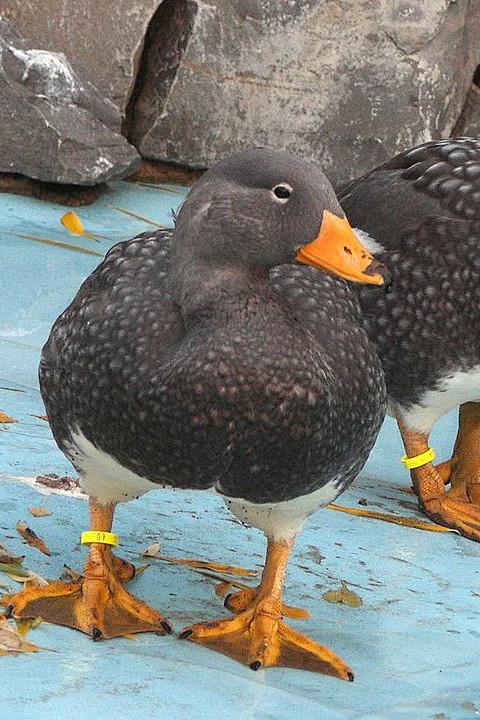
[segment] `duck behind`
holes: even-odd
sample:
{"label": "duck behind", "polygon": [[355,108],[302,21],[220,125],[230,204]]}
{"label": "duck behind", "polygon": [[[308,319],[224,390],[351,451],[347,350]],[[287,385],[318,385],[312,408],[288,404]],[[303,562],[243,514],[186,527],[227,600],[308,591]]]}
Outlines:
{"label": "duck behind", "polygon": [[[130,565],[111,553],[114,506],[160,486],[217,491],[240,520],[262,529],[268,537],[267,560],[259,589],[241,592],[230,603],[237,614],[231,619],[197,624],[184,629],[181,635],[248,663],[253,669],[276,664],[312,669],[350,680],[354,676],[342,659],[282,622],[282,580],[293,542],[307,516],[342,492],[364,465],[375,439],[385,412],[386,392],[380,363],[363,328],[359,304],[346,283],[322,274],[314,265],[362,282],[382,284],[381,268],[362,247],[349,227],[329,182],[316,167],[268,148],[256,148],[228,159],[205,174],[190,193],[179,214],[174,231],[149,233],[114,246],[55,324],[43,352],[40,370],[41,389],[56,441],[79,472],[82,487],[90,497],[92,528],[84,539],[91,544],[83,579],[74,584],[55,583],[45,588],[31,588],[5,601],[16,616],[42,615],[45,619],[81,629],[96,639],[140,631],[171,632],[169,621],[126,591],[122,584],[134,573]],[[302,265],[290,267],[281,292],[278,287],[281,268],[268,275],[276,266],[286,266],[296,258]]]}
{"label": "duck behind", "polygon": [[[426,143],[407,151],[362,177],[348,183],[338,189],[339,199],[350,221],[368,246],[391,269],[393,281],[387,291],[372,292],[362,287],[359,294],[370,337],[380,356],[385,371],[390,402],[390,413],[396,416],[406,449],[405,463],[411,470],[413,483],[421,506],[433,520],[454,528],[473,540],[480,539],[480,346],[480,139],[476,138],[453,138]],[[428,441],[429,433],[439,417],[456,406],[460,407],[458,435],[451,461],[435,467]]]}

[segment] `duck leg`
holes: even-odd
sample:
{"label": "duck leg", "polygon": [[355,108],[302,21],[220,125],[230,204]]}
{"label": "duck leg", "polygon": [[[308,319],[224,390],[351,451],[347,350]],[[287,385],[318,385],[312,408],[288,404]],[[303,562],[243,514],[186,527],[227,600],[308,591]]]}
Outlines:
{"label": "duck leg", "polygon": [[467,498],[472,503],[480,507],[480,403],[468,402],[459,407],[459,428],[451,460],[444,463],[439,467],[445,468],[445,480],[451,484],[451,492],[463,499]]}
{"label": "duck leg", "polygon": [[[442,463],[439,469],[430,462],[420,467],[411,470],[412,482],[421,507],[430,518],[436,522],[456,529],[467,538],[480,542],[480,403],[468,403],[460,407],[459,430],[450,466],[450,490],[445,490],[445,484],[447,465]],[[408,457],[414,457],[428,450],[428,435],[417,432],[408,428],[401,417],[396,417]]]}
{"label": "duck leg", "polygon": [[187,638],[224,654],[257,670],[261,667],[277,665],[315,671],[348,680],[353,680],[353,674],[344,661],[327,648],[322,646],[289,626],[282,621],[282,597],[284,576],[293,542],[281,542],[268,539],[267,556],[261,582],[257,591],[252,593],[248,607],[242,610],[232,618],[196,624],[186,628],[180,634],[180,638]]}
{"label": "duck leg", "polygon": [[[18,594],[4,597],[2,604],[7,607],[6,616],[24,617],[42,617],[45,621],[74,628],[90,635],[96,640],[140,632],[152,631],[162,635],[171,632],[170,626],[163,616],[125,590],[122,584],[133,577],[135,570],[131,564],[113,555],[110,546],[102,543],[91,543],[82,578],[78,581],[70,583],[58,581],[43,587],[28,587]],[[110,533],[115,505],[103,506],[91,498],[90,503],[92,529]]]}

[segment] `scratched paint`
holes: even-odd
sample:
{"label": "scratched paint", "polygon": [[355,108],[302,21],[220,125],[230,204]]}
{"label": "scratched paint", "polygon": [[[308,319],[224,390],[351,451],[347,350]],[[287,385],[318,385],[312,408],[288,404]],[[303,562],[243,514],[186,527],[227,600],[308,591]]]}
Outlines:
{"label": "scratched paint", "polygon": [[[276,668],[256,673],[204,648],[169,637],[142,635],[136,642],[124,639],[95,643],[73,630],[43,625],[30,633],[31,641],[52,651],[0,658],[0,716],[20,720],[70,716],[73,708],[78,716],[115,720],[129,714],[148,719],[178,718],[279,720],[291,718],[293,710],[304,718],[383,720],[448,718],[452,720],[475,718],[480,707],[478,646],[480,637],[480,546],[453,534],[433,534],[323,509],[311,518],[298,541],[287,576],[285,601],[309,609],[312,617],[291,622],[344,657],[356,672],[353,685],[303,672]],[[46,422],[33,416],[44,414],[35,376],[40,348],[56,315],[65,307],[98,258],[19,239],[22,233],[93,247],[91,240],[70,236],[60,223],[64,207],[9,195],[0,195],[2,221],[0,283],[0,409],[21,422],[0,427],[0,540],[14,553],[26,554],[25,565],[53,580],[61,574],[64,563],[80,571],[85,552],[78,544],[80,532],[88,527],[86,498],[51,493],[47,501],[53,515],[32,519],[27,508],[42,500],[36,488],[11,476],[31,477],[41,473],[72,473],[72,468],[56,448]],[[139,564],[142,550],[159,540],[164,555],[210,559],[260,570],[265,544],[260,532],[240,526],[215,495],[158,490],[117,509],[115,529],[120,535],[123,556]],[[186,567],[171,565],[152,559],[149,568],[130,585],[133,592],[166,614],[177,631],[188,623],[228,615],[214,592],[214,582]],[[340,499],[340,503],[420,517],[413,496],[404,492],[408,479],[399,461],[403,450],[393,421],[387,420],[364,473]],[[94,206],[78,211],[86,228],[117,241],[149,228],[145,223],[107,207],[116,204],[168,225],[170,209],[183,195],[125,183],[116,183]],[[438,424],[432,440],[439,459],[448,457],[456,426],[453,413]],[[14,527],[18,520],[27,521],[53,551],[50,558],[23,544]],[[327,603],[321,595],[340,586],[342,578],[364,603],[357,608]],[[105,252],[110,242],[102,239],[93,249]],[[15,584],[0,574],[0,581]]]}

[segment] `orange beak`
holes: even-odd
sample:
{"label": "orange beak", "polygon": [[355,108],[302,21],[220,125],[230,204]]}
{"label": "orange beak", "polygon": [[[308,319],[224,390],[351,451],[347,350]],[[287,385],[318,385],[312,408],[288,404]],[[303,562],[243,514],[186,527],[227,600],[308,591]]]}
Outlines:
{"label": "orange beak", "polygon": [[339,217],[329,211],[324,210],[321,228],[317,238],[312,242],[300,248],[296,256],[297,261],[322,269],[329,271],[346,279],[367,284],[383,285],[385,280],[381,274],[372,271],[379,268],[379,263],[374,258],[363,246],[353,231],[347,219]]}

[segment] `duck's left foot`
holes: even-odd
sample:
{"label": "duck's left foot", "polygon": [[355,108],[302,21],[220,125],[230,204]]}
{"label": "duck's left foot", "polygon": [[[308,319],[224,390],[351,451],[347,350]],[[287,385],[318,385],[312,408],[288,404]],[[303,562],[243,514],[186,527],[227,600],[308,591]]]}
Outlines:
{"label": "duck's left foot", "polygon": [[180,634],[180,638],[187,638],[224,654],[244,664],[248,665],[254,670],[274,665],[314,671],[351,681],[354,674],[341,658],[328,649],[295,630],[282,621],[281,602],[269,596],[255,601],[250,608],[229,619],[196,624],[186,628]]}
{"label": "duck's left foot", "polygon": [[180,638],[186,638],[222,653],[244,664],[248,665],[254,670],[274,665],[314,671],[352,681],[353,673],[343,660],[327,648],[322,646],[284,623],[282,619],[283,609],[282,599],[283,579],[293,541],[276,541],[269,538],[268,542],[266,562],[259,588],[246,589],[232,596],[230,603],[236,615],[228,619],[196,624],[186,628],[180,634]]}

